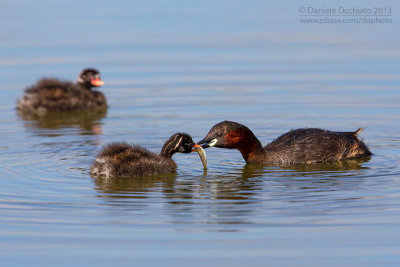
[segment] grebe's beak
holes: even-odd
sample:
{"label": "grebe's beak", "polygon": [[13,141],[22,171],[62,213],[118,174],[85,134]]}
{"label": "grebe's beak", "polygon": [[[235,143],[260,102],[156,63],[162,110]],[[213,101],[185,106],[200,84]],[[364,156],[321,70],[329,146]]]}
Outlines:
{"label": "grebe's beak", "polygon": [[207,158],[206,154],[204,150],[200,145],[195,143],[192,148],[192,151],[196,151],[198,153],[204,168],[205,169],[207,169]]}
{"label": "grebe's beak", "polygon": [[209,140],[208,141],[205,137],[204,139],[198,142],[197,144],[201,145],[202,149],[203,148],[213,147],[216,144],[218,140],[216,138]]}
{"label": "grebe's beak", "polygon": [[104,83],[100,78],[96,78],[94,79],[93,79],[90,81],[92,85],[96,87],[99,87],[105,84]]}

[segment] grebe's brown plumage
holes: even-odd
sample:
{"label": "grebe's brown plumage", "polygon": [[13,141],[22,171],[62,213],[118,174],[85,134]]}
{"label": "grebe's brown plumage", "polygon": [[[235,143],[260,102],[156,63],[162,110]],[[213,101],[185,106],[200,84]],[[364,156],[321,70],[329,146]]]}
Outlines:
{"label": "grebe's brown plumage", "polygon": [[192,139],[188,134],[180,133],[176,133],[169,138],[165,143],[159,155],[151,152],[138,145],[130,145],[124,142],[113,143],[106,145],[98,155],[91,167],[90,173],[94,176],[105,177],[138,177],[177,172],[176,171],[177,167],[176,163],[172,160],[172,156],[177,152],[184,153],[190,153],[194,147],[199,145],[194,143]]}
{"label": "grebe's brown plumage", "polygon": [[347,159],[368,157],[372,155],[365,143],[358,139],[358,135],[363,129],[361,128],[353,132],[337,132],[314,128],[296,129],[282,135],[264,147],[261,144],[250,129],[243,125],[232,121],[224,121],[213,126],[205,138],[198,143],[205,147],[213,146],[223,148],[234,149],[238,149],[247,163],[256,164],[279,165],[324,163],[337,161]]}
{"label": "grebe's brown plumage", "polygon": [[77,83],[51,78],[45,78],[41,79],[35,84],[27,88],[22,98],[17,103],[17,109],[23,113],[34,113],[43,114],[49,111],[65,111],[82,110],[107,109],[107,102],[103,92],[92,90],[93,87],[99,87],[104,84],[100,77],[100,73],[95,69],[89,68],[83,70],[79,75]]}

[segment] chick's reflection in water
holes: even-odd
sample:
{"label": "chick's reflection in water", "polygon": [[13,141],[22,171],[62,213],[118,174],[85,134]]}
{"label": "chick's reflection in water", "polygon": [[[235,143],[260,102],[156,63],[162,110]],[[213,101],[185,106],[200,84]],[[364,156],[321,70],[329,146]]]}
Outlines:
{"label": "chick's reflection in water", "polygon": [[[150,213],[157,216],[166,215],[170,221],[179,224],[189,223],[232,224],[245,224],[250,222],[251,215],[254,211],[252,204],[255,196],[261,188],[262,181],[260,177],[263,169],[245,166],[223,175],[188,176],[182,173],[165,174],[145,177],[138,177],[134,179],[126,178],[116,178],[92,177],[93,181],[98,192],[98,197],[103,199],[105,204],[110,206],[110,212],[117,213],[125,215],[130,212]],[[155,205],[151,211],[147,208],[152,203],[161,201],[163,205]]]}
{"label": "chick's reflection in water", "polygon": [[101,121],[107,114],[107,110],[84,110],[82,111],[59,112],[55,111],[40,115],[32,113],[19,113],[20,117],[24,120],[24,126],[36,135],[43,136],[58,136],[71,134],[67,131],[58,131],[64,129],[78,129],[78,135],[98,135],[102,134]]}
{"label": "chick's reflection in water", "polygon": [[159,188],[169,187],[173,187],[177,174],[172,173],[170,174],[166,174],[154,176],[146,177],[139,177],[135,179],[125,178],[116,178],[96,177],[92,177],[92,178],[97,190],[102,193],[101,197],[108,198],[143,198],[147,196],[139,194],[142,193],[150,192]]}

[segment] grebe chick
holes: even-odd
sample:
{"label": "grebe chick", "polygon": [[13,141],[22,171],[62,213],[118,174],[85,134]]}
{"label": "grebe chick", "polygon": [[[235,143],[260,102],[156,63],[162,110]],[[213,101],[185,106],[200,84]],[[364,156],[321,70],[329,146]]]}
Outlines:
{"label": "grebe chick", "polygon": [[42,78],[35,84],[27,88],[22,98],[17,103],[17,109],[23,113],[31,113],[44,114],[48,111],[67,111],[80,110],[103,109],[107,109],[107,102],[103,93],[98,91],[92,90],[93,87],[100,87],[105,83],[100,79],[100,74],[98,70],[91,68],[87,68],[81,72],[76,83],[68,81],[62,81],[58,79],[50,78]]}
{"label": "grebe chick", "polygon": [[314,128],[306,128],[293,130],[282,135],[264,147],[249,128],[241,124],[230,121],[223,121],[212,127],[205,138],[198,143],[204,148],[212,146],[221,148],[236,149],[240,151],[246,163],[254,164],[273,165],[305,164],[324,163],[337,161],[347,159],[368,157],[372,155],[365,143],[358,139],[358,134],[364,129],[360,128],[353,132],[337,132]]}
{"label": "grebe chick", "polygon": [[[172,160],[172,156],[177,152],[184,153],[189,153],[194,150],[203,149],[199,145],[194,143],[192,139],[188,134],[182,133],[176,133],[169,138],[165,143],[159,155],[149,151],[138,145],[130,145],[125,142],[117,142],[106,145],[97,156],[91,167],[90,173],[94,176],[105,177],[119,177],[123,178],[134,177],[138,177],[177,172],[176,171],[177,167],[176,163]],[[205,154],[199,153],[200,157]]]}

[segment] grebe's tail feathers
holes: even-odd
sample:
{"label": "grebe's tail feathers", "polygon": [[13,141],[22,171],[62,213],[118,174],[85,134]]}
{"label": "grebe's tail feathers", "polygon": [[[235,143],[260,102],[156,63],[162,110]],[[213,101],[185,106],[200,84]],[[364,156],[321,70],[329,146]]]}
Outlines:
{"label": "grebe's tail feathers", "polygon": [[365,130],[365,128],[363,127],[358,128],[355,132],[354,130],[353,134],[356,138],[357,136],[358,138],[358,136],[361,132]]}

